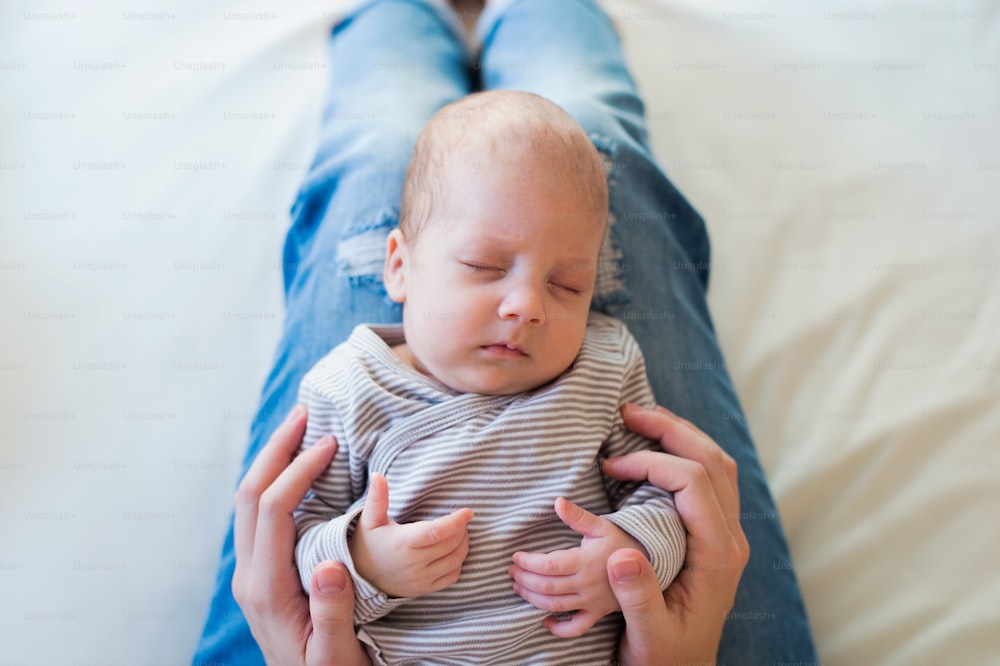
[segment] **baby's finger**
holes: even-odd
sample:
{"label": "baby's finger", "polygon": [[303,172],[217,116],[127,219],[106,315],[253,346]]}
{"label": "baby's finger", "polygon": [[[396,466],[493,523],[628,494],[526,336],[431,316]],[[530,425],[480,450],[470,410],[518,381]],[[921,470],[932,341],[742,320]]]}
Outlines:
{"label": "baby's finger", "polygon": [[461,538],[455,547],[432,560],[427,564],[428,570],[434,570],[459,566],[465,559],[468,553],[469,545],[469,536],[467,532],[461,535]]}
{"label": "baby's finger", "polygon": [[508,572],[516,583],[526,589],[540,594],[551,595],[560,595],[573,593],[579,589],[580,584],[575,575],[561,576],[547,576],[528,571],[515,565],[509,568]]}
{"label": "baby's finger", "polygon": [[556,501],[554,507],[557,514],[561,521],[577,533],[587,537],[599,537],[605,533],[608,521],[601,518],[564,498],[559,496]]}
{"label": "baby's finger", "polygon": [[445,516],[432,520],[409,524],[412,539],[407,544],[412,548],[419,549],[437,547],[443,545],[449,548],[444,552],[450,551],[455,545],[448,542],[457,542],[463,533],[467,531],[467,526],[473,517],[472,509],[463,508]]}
{"label": "baby's finger", "polygon": [[514,563],[523,569],[538,574],[553,576],[563,576],[575,573],[580,570],[580,557],[579,548],[574,548],[547,553],[534,553],[516,552],[513,556]]}
{"label": "baby's finger", "polygon": [[433,577],[432,586],[434,592],[448,587],[459,579],[463,565],[468,553],[469,538],[467,533],[456,549],[431,563],[426,570],[426,574]]}
{"label": "baby's finger", "polygon": [[389,491],[387,482],[384,476],[377,473],[372,473],[367,496],[359,521],[361,528],[369,530],[386,525],[390,522],[388,515],[389,497]]}
{"label": "baby's finger", "polygon": [[577,637],[582,635],[591,628],[600,618],[595,614],[584,610],[576,613],[571,617],[567,619],[551,616],[547,618],[543,621],[543,625],[554,635],[558,637],[569,638]]}
{"label": "baby's finger", "polygon": [[515,583],[513,588],[515,593],[522,597],[523,599],[536,608],[556,613],[561,613],[579,610],[584,603],[583,599],[577,594],[555,595],[549,595],[541,594],[527,589]]}

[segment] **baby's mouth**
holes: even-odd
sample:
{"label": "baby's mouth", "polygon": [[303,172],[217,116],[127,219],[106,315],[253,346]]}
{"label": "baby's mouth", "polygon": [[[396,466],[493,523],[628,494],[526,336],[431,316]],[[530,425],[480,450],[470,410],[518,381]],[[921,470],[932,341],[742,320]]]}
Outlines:
{"label": "baby's mouth", "polygon": [[495,343],[482,346],[483,350],[492,355],[500,356],[506,358],[521,358],[529,356],[522,347],[511,343]]}

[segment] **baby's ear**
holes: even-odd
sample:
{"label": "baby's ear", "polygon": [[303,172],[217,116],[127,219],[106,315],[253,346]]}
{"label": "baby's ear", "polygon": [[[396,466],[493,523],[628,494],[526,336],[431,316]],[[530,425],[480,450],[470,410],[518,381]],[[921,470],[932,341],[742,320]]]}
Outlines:
{"label": "baby's ear", "polygon": [[405,303],[405,279],[410,263],[410,252],[404,236],[400,228],[395,228],[387,238],[386,253],[383,274],[385,288],[390,298],[397,303]]}

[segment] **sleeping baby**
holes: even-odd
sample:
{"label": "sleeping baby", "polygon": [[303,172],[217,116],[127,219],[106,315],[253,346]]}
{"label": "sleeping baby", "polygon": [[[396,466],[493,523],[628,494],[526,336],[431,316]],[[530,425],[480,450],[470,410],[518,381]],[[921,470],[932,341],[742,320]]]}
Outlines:
{"label": "sleeping baby", "polygon": [[656,446],[624,428],[619,411],[623,404],[655,405],[639,347],[621,322],[589,311],[607,222],[607,184],[599,155],[581,127],[557,105],[528,92],[494,91],[471,95],[439,111],[420,135],[406,176],[399,227],[388,234],[383,281],[389,298],[403,304],[403,325],[359,326],[304,377],[298,399],[309,407],[304,449],[330,434],[339,444],[335,459],[298,510],[296,559],[306,591],[316,565],[331,559],[345,563],[355,584],[357,634],[374,663],[607,663],[614,660],[622,627],[618,606],[607,580],[606,561],[614,551],[629,546],[647,554],[664,590],[684,562],[685,532],[670,494],[651,485],[619,482],[601,475],[600,460]]}

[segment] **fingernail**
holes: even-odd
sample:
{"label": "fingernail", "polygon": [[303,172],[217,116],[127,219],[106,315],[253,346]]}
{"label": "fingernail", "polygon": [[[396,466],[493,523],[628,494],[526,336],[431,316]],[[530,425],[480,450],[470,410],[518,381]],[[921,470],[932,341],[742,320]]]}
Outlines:
{"label": "fingernail", "polygon": [[627,416],[638,412],[643,410],[644,408],[636,404],[632,403],[626,403],[622,408],[622,412],[623,416]]}
{"label": "fingernail", "polygon": [[641,569],[639,563],[634,559],[626,559],[614,563],[612,566],[612,573],[618,583],[629,583],[640,575]]}
{"label": "fingernail", "polygon": [[302,404],[297,404],[291,411],[288,415],[286,419],[286,423],[291,423],[298,419],[305,412],[305,408]]}
{"label": "fingernail", "polygon": [[317,447],[328,447],[333,444],[334,440],[332,436],[323,436],[316,444]]}
{"label": "fingernail", "polygon": [[656,405],[654,409],[671,417],[676,418],[676,416],[673,412],[666,408],[660,405]]}
{"label": "fingernail", "polygon": [[317,581],[317,585],[321,594],[338,594],[344,591],[346,584],[346,579],[343,571],[336,567],[332,567],[319,570],[316,575]]}

